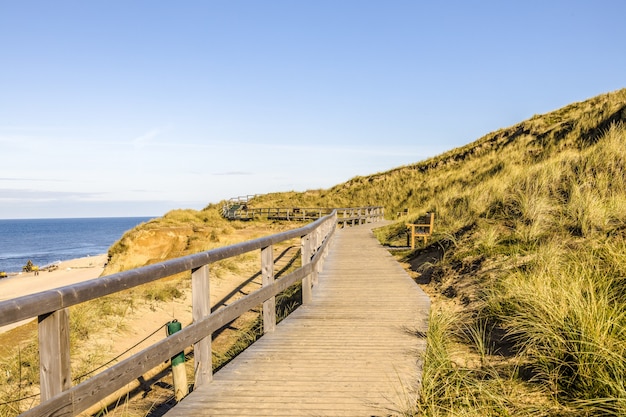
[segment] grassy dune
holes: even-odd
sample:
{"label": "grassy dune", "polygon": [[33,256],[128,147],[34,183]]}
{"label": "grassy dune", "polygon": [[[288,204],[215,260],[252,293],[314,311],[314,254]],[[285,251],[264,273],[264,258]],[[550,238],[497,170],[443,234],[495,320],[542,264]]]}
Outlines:
{"label": "grassy dune", "polygon": [[[436,200],[431,198],[429,209],[436,209],[441,226],[437,243],[443,249],[441,260],[431,265],[422,265],[419,272],[434,294],[444,294],[440,310],[434,313],[433,322],[441,324],[431,334],[431,353],[436,359],[427,364],[427,372],[435,372],[432,384],[425,385],[419,410],[425,415],[626,415],[626,390],[624,384],[626,337],[626,294],[623,289],[626,276],[626,126],[620,121],[626,119],[626,98],[623,91],[572,106],[518,125],[507,132],[526,132],[502,148],[494,146],[480,157],[463,161],[461,169],[449,169],[450,179],[463,172],[477,172],[482,181],[467,180],[465,185],[448,194],[450,187]],[[472,361],[454,360],[454,349],[472,354],[480,359]],[[460,386],[462,393],[442,395],[440,391]],[[446,335],[444,344],[438,340],[437,332]],[[407,262],[420,253],[407,255]],[[453,311],[453,319],[444,318]],[[495,134],[504,137],[507,131]]]}
{"label": "grassy dune", "polygon": [[[487,135],[470,144],[424,161],[364,177],[357,177],[327,190],[275,193],[257,197],[251,205],[259,207],[342,207],[384,204],[389,220],[407,208],[409,215],[378,231],[379,238],[388,245],[405,246],[406,223],[427,212],[436,212],[436,231],[428,246],[398,254],[399,259],[433,299],[421,399],[407,414],[431,416],[496,416],[516,415],[549,416],[626,415],[626,113],[626,89],[567,106]],[[219,217],[220,205],[211,205],[200,211],[177,210],[132,230],[110,248],[107,274],[299,226],[261,222],[227,222]],[[235,259],[213,266],[213,275],[235,272],[246,259]]]}
{"label": "grassy dune", "polygon": [[[395,213],[408,209],[409,215],[379,232],[379,239],[388,244],[401,246],[406,243],[405,224],[426,212],[436,212],[436,233],[430,245],[399,256],[411,273],[435,299],[430,331],[422,399],[409,413],[433,416],[468,415],[626,415],[626,388],[623,377],[626,366],[626,229],[626,124],[626,89],[567,106],[487,135],[470,144],[425,161],[365,177],[357,177],[330,189],[266,194],[255,199],[253,206],[341,207],[384,203],[388,218],[395,218]],[[186,247],[195,242],[210,246],[210,233],[197,226],[186,226]],[[211,206],[193,216],[216,216],[217,207]],[[240,225],[228,223],[215,235],[222,239],[222,232]]]}
{"label": "grassy dune", "polygon": [[[280,193],[263,196],[257,204],[267,206],[276,204],[334,206],[385,203],[387,217],[408,208],[410,221],[424,212],[436,212],[436,234],[430,246],[400,256],[414,276],[435,299],[421,401],[412,412],[432,416],[469,415],[626,415],[626,290],[626,94],[626,89],[569,106],[492,133],[475,142],[426,161],[365,177],[358,177],[333,188],[302,193]],[[405,218],[379,232],[379,237],[388,244],[402,245],[405,241]]]}

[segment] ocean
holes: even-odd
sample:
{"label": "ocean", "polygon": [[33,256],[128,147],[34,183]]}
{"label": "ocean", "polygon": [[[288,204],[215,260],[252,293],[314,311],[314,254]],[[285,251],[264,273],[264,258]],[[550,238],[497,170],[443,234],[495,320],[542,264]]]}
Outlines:
{"label": "ocean", "polygon": [[41,267],[60,261],[106,253],[111,245],[121,238],[124,233],[139,224],[153,218],[151,217],[126,217],[122,218],[85,218],[63,219],[28,219],[0,220],[0,270],[8,273],[21,271],[23,267],[30,259],[34,265]]}

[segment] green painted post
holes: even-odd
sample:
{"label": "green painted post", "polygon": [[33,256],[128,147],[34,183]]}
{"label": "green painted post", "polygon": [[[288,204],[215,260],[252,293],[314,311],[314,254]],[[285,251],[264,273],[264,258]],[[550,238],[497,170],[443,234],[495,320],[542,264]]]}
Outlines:
{"label": "green painted post", "polygon": [[[185,357],[184,352],[180,352],[171,358],[172,371],[174,390],[176,401],[181,401],[188,393],[188,387],[185,366]],[[175,319],[167,324],[167,335],[169,336],[181,330],[183,325]]]}

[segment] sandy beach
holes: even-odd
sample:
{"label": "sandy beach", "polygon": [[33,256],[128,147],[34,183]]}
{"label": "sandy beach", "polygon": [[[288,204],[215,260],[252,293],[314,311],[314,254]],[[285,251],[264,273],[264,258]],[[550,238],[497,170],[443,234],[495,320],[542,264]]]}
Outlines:
{"label": "sandy beach", "polygon": [[[51,271],[42,271],[36,276],[34,272],[26,273],[22,273],[5,278],[0,279],[0,301],[18,297],[64,286],[96,278],[102,274],[107,257],[106,253],[101,255],[79,258],[60,262],[58,269]],[[1,333],[23,324],[23,321],[6,326],[0,328]]]}

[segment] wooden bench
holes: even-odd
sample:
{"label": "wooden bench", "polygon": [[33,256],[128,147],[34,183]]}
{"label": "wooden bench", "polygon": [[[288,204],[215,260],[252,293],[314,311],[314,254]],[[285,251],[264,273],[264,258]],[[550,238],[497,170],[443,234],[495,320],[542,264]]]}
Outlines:
{"label": "wooden bench", "polygon": [[410,243],[411,249],[415,249],[415,238],[419,237],[423,238],[424,243],[426,243],[428,236],[429,238],[432,234],[434,226],[434,213],[428,213],[424,216],[419,218],[416,223],[406,224],[407,227],[410,228]]}

